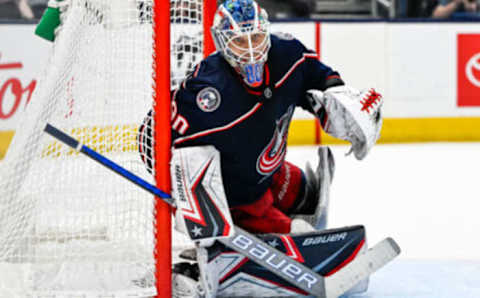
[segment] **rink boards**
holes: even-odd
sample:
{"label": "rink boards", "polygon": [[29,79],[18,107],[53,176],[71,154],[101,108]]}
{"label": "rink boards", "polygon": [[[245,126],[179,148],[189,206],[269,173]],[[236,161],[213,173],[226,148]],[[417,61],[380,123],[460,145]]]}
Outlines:
{"label": "rink boards", "polygon": [[[385,121],[380,141],[385,143],[431,141],[480,141],[480,132],[477,128],[480,124],[480,31],[476,23],[386,22],[307,22],[273,23],[272,32],[289,32],[298,38],[308,47],[318,53],[322,61],[338,70],[349,85],[361,88],[375,87],[385,98],[384,112]],[[32,34],[35,25],[1,25],[0,36],[5,42],[0,45],[0,159],[4,154],[15,129],[19,124],[19,116],[29,101],[35,99],[35,93],[30,93],[35,89],[51,45]],[[290,131],[289,144],[337,143],[338,141],[324,134],[311,116],[302,111],[296,111]]]}

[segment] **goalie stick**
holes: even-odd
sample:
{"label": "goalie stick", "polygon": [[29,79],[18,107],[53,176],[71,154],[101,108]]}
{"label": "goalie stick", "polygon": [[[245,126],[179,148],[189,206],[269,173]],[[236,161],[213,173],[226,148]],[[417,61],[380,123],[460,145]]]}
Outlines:
{"label": "goalie stick", "polygon": [[[334,298],[342,294],[398,256],[400,249],[393,239],[389,238],[386,239],[356,258],[335,274],[329,277],[323,277],[280,251],[268,245],[253,235],[236,226],[235,225],[233,237],[227,238],[216,239],[236,251],[299,288],[317,297],[326,298]],[[47,124],[44,131],[77,151],[84,154],[132,182],[170,205],[175,206],[175,201],[171,196],[107,158],[79,142],[70,136],[49,124]]]}

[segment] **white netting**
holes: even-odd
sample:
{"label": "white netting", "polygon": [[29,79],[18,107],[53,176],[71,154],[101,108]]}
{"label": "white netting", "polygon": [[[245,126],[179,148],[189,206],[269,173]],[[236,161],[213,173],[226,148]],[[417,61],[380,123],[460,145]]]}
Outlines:
{"label": "white netting", "polygon": [[[154,259],[153,200],[152,196],[89,159],[75,152],[43,132],[46,122],[50,123],[152,183],[153,179],[139,157],[136,139],[139,125],[152,107],[152,2],[147,0],[71,0],[64,15],[64,23],[55,43],[47,69],[19,127],[1,169],[0,192],[0,297],[146,297],[154,295]],[[195,0],[171,1],[173,83],[177,83],[202,57],[202,2]]]}

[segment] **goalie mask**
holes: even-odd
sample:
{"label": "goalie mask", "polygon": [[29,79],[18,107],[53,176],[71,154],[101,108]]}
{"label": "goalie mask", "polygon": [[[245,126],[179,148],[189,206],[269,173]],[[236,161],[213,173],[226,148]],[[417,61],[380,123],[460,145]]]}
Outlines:
{"label": "goalie mask", "polygon": [[244,80],[249,86],[256,87],[260,86],[263,82],[264,65],[267,60],[269,50],[271,45],[270,40],[268,16],[264,9],[260,8],[256,2],[252,0],[226,0],[219,8],[215,14],[214,23],[212,27],[212,34],[216,48],[223,56],[230,65],[242,76]]}

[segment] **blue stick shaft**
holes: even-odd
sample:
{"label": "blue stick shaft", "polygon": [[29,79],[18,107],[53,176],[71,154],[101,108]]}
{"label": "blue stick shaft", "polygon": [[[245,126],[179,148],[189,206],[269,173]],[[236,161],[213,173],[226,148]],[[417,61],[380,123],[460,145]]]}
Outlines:
{"label": "blue stick shaft", "polygon": [[[94,160],[118,174],[122,176],[132,182],[141,187],[145,190],[156,196],[161,198],[170,205],[175,206],[174,201],[169,194],[166,193],[124,168],[102,155],[93,150],[87,146],[79,143],[78,141],[65,133],[49,124],[47,124],[44,130],[46,132],[53,137],[57,139],[76,150],[79,151]],[[79,144],[81,146],[79,149]]]}

